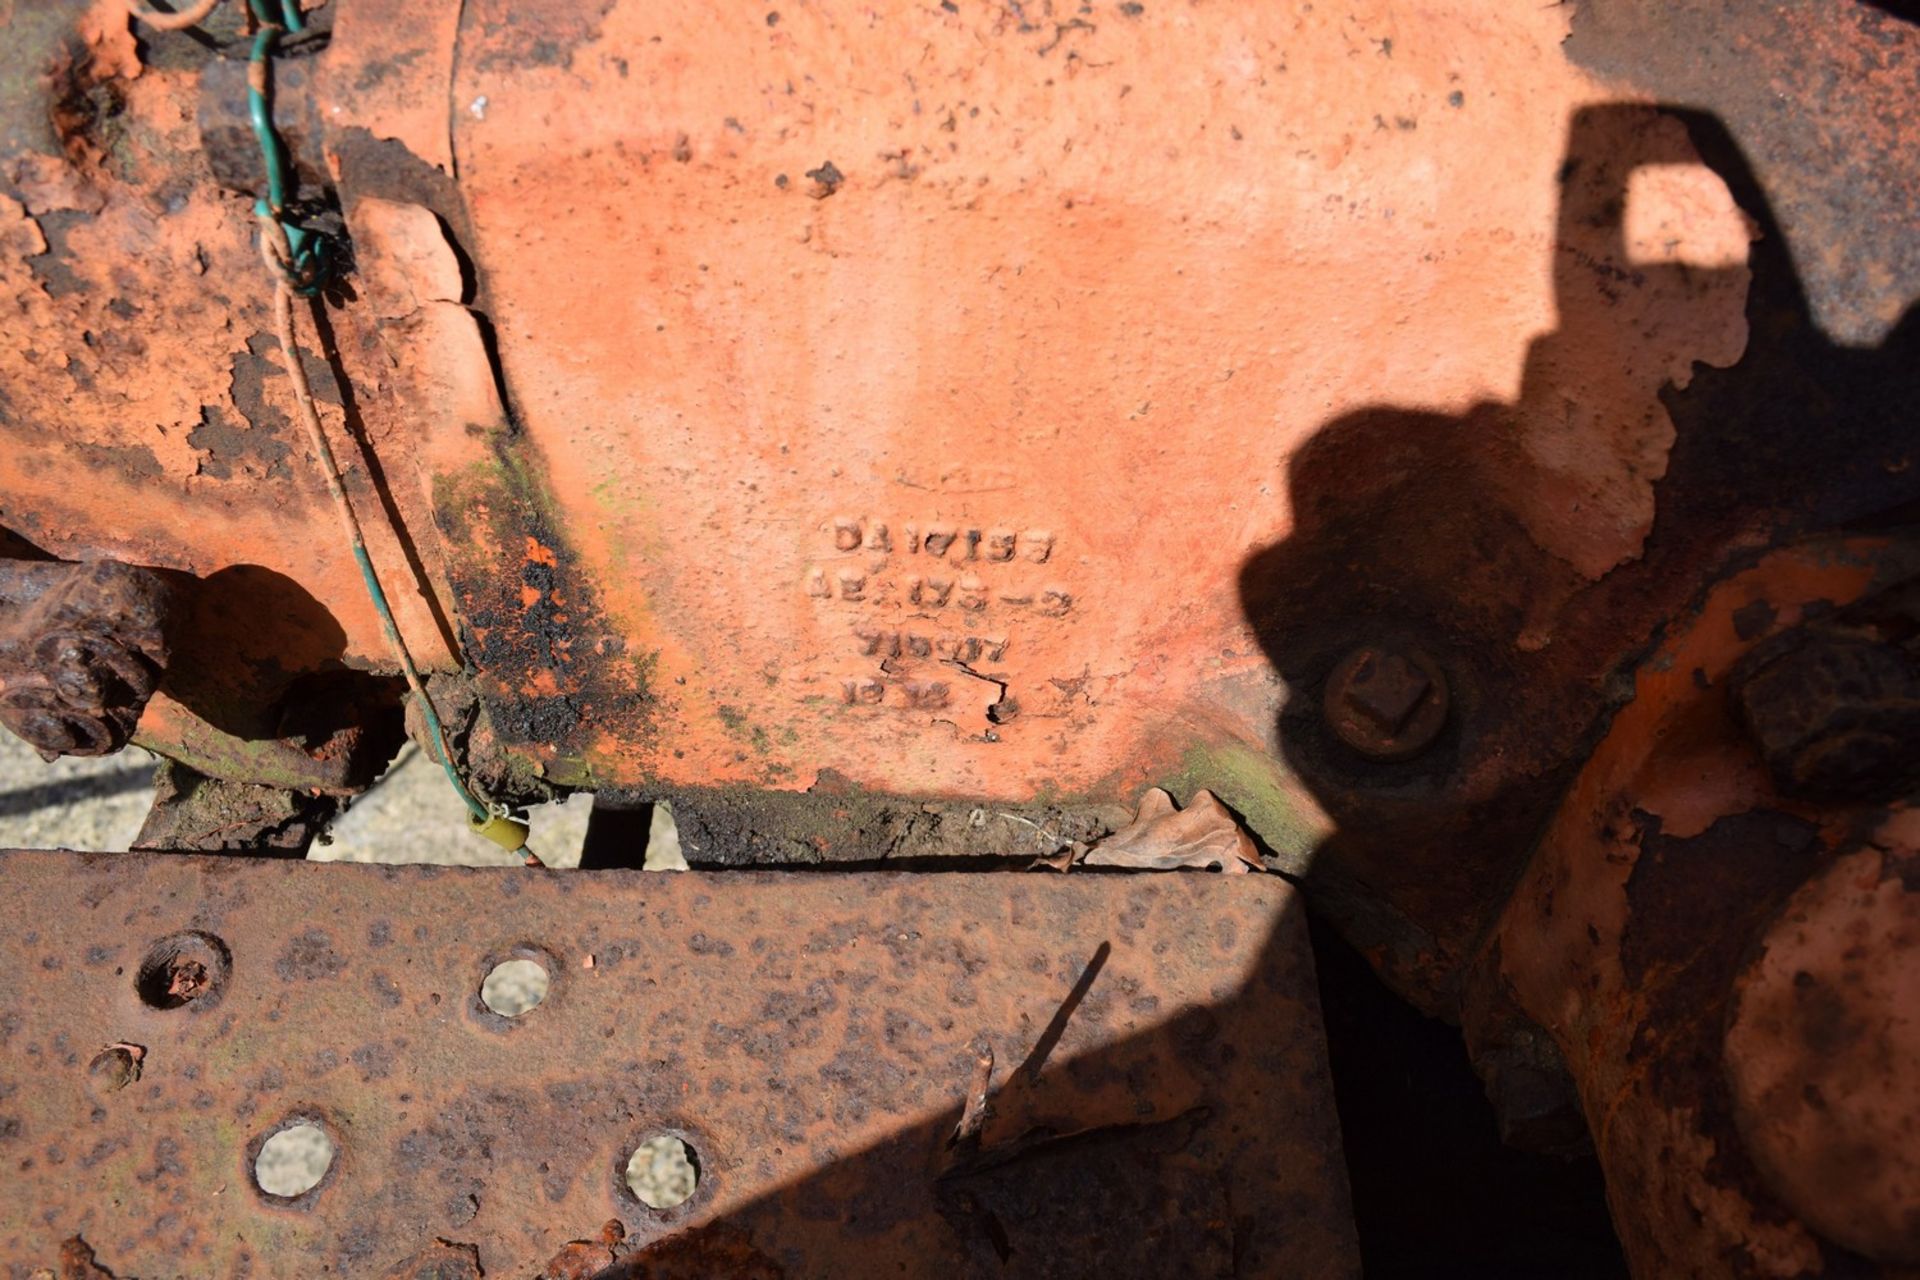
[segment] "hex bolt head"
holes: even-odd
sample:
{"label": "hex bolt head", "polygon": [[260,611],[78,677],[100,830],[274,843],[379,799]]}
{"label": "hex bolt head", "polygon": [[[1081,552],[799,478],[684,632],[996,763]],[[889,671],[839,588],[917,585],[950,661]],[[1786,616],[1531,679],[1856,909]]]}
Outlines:
{"label": "hex bolt head", "polygon": [[1920,656],[1900,646],[1847,636],[1813,633],[1735,678],[1734,704],[1780,791],[1789,796],[1823,799],[1882,800],[1903,795],[1920,775]]}
{"label": "hex bolt head", "polygon": [[1437,738],[1446,721],[1450,699],[1447,683],[1437,664],[1420,651],[1370,645],[1353,650],[1334,669],[1327,682],[1322,710],[1328,726],[1343,743],[1367,758],[1382,761],[1405,760],[1421,753]]}

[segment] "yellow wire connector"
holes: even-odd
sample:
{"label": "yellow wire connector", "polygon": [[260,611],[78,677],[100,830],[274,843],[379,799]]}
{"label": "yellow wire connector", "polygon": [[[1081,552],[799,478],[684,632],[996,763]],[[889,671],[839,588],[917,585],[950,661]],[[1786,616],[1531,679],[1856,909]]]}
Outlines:
{"label": "yellow wire connector", "polygon": [[508,852],[518,852],[525,848],[530,829],[528,824],[503,813],[490,813],[484,818],[475,814],[469,814],[469,826],[474,833],[497,845]]}

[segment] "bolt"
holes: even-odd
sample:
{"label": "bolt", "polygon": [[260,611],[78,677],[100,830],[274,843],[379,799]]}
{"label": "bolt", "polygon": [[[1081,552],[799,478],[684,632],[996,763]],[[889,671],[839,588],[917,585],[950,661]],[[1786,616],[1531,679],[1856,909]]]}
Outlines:
{"label": "bolt", "polygon": [[1327,682],[1322,711],[1329,726],[1343,743],[1370,759],[1385,761],[1408,759],[1429,747],[1444,726],[1450,702],[1446,680],[1436,664],[1419,650],[1399,650],[1383,646],[1363,646],[1349,653],[1334,669]]}
{"label": "bolt", "polygon": [[1806,798],[1879,800],[1904,794],[1920,773],[1920,656],[1899,646],[1854,636],[1807,633],[1789,638],[1789,646],[1738,675],[1734,690],[1736,706],[1782,794]]}
{"label": "bolt", "polygon": [[197,960],[185,957],[176,957],[168,962],[166,994],[181,1003],[190,1001],[202,994],[210,984],[210,977],[206,965]]}
{"label": "bolt", "polygon": [[146,1051],[144,1047],[121,1041],[104,1049],[89,1063],[88,1074],[95,1087],[105,1093],[116,1092],[139,1080]]}

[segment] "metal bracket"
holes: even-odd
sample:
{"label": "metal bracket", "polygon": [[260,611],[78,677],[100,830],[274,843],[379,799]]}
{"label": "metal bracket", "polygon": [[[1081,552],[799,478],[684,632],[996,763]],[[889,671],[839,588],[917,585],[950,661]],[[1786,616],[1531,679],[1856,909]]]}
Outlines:
{"label": "metal bracket", "polygon": [[[119,1276],[399,1276],[470,1252],[477,1275],[529,1277],[574,1239],[624,1274],[1007,1274],[1357,1274],[1357,1253],[1300,899],[1281,879],[1266,876],[548,872],[331,865],[176,855],[0,854],[13,924],[0,934],[0,961],[16,980],[0,1025],[0,1256],[45,1266],[77,1235]],[[290,1199],[257,1186],[253,1158],[266,1138],[299,1120],[325,1131],[336,1153],[319,1185]],[[693,1198],[673,1209],[649,1209],[626,1188],[626,1159],[650,1133],[686,1141],[699,1171]],[[517,956],[546,969],[549,989],[538,1007],[506,1019],[481,1002],[490,966]]]}

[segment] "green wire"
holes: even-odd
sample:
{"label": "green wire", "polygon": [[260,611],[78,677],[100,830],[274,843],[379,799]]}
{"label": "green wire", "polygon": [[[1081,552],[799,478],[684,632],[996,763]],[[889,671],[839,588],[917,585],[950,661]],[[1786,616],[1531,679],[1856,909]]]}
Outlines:
{"label": "green wire", "polygon": [[[299,0],[278,0],[278,14],[269,11],[269,0],[247,0],[249,11],[260,27],[252,42],[249,60],[248,113],[251,129],[260,148],[267,185],[266,197],[255,202],[256,217],[274,224],[285,238],[288,259],[278,268],[286,286],[294,294],[310,297],[316,293],[331,267],[328,236],[291,223],[285,216],[289,166],[286,149],[273,126],[271,109],[272,59],[279,34],[306,30]],[[347,525],[351,547],[367,591],[419,705],[433,742],[434,751],[447,777],[468,810],[476,831],[492,821],[496,814],[473,793],[454,766],[445,730],[400,632],[388,600],[375,571],[325,437],[314,412],[293,335],[290,309],[282,320],[284,354],[313,432],[330,488]],[[522,842],[528,865],[541,865]]]}
{"label": "green wire", "polygon": [[291,32],[301,32],[305,29],[303,16],[298,0],[280,0],[278,7],[280,11],[277,16],[268,11],[267,0],[248,0],[253,17],[264,26],[280,26]]}
{"label": "green wire", "polygon": [[[256,203],[256,215],[282,223],[298,280],[289,282],[296,292],[308,296],[316,291],[325,267],[324,238],[286,221],[282,215],[286,200],[288,163],[285,147],[274,128],[267,93],[249,83],[249,122],[261,149],[267,180],[267,198]],[[494,815],[470,790],[452,763],[445,730],[406,649],[390,605],[361,538],[355,534],[351,546],[365,586],[391,643],[422,693],[417,699],[444,773],[478,826],[490,820]],[[281,0],[279,23],[266,10],[266,0],[250,0],[252,12],[261,25],[251,47],[250,61],[264,70],[259,78],[270,90],[271,58],[280,30],[301,31],[305,25],[296,0]],[[289,359],[298,360],[297,352],[287,352]]]}
{"label": "green wire", "polygon": [[248,94],[249,122],[261,151],[267,184],[267,198],[256,203],[256,215],[281,221],[286,234],[291,257],[292,285],[301,296],[313,296],[325,280],[329,264],[327,239],[283,218],[287,198],[289,164],[285,147],[273,126],[270,100],[272,53],[282,30],[304,31],[304,21],[296,0],[281,0],[281,23],[265,11],[264,0],[252,0],[252,12],[261,25],[251,45],[250,64],[261,69],[259,78],[265,88],[256,87],[250,78]]}
{"label": "green wire", "polygon": [[[268,187],[267,204],[272,213],[278,214],[285,206],[286,157],[284,147],[273,127],[267,96],[260,89],[249,84],[249,116],[251,127],[262,152]],[[271,70],[270,56],[280,29],[276,26],[263,26],[254,38],[250,60],[252,64]]]}
{"label": "green wire", "polygon": [[[493,815],[472,793],[456,771],[448,753],[444,730],[430,698],[422,696],[418,701],[435,747],[435,753],[446,775],[476,822],[487,822]],[[392,639],[398,637],[397,623],[363,542],[356,538],[352,548],[365,585],[383,625]]]}

